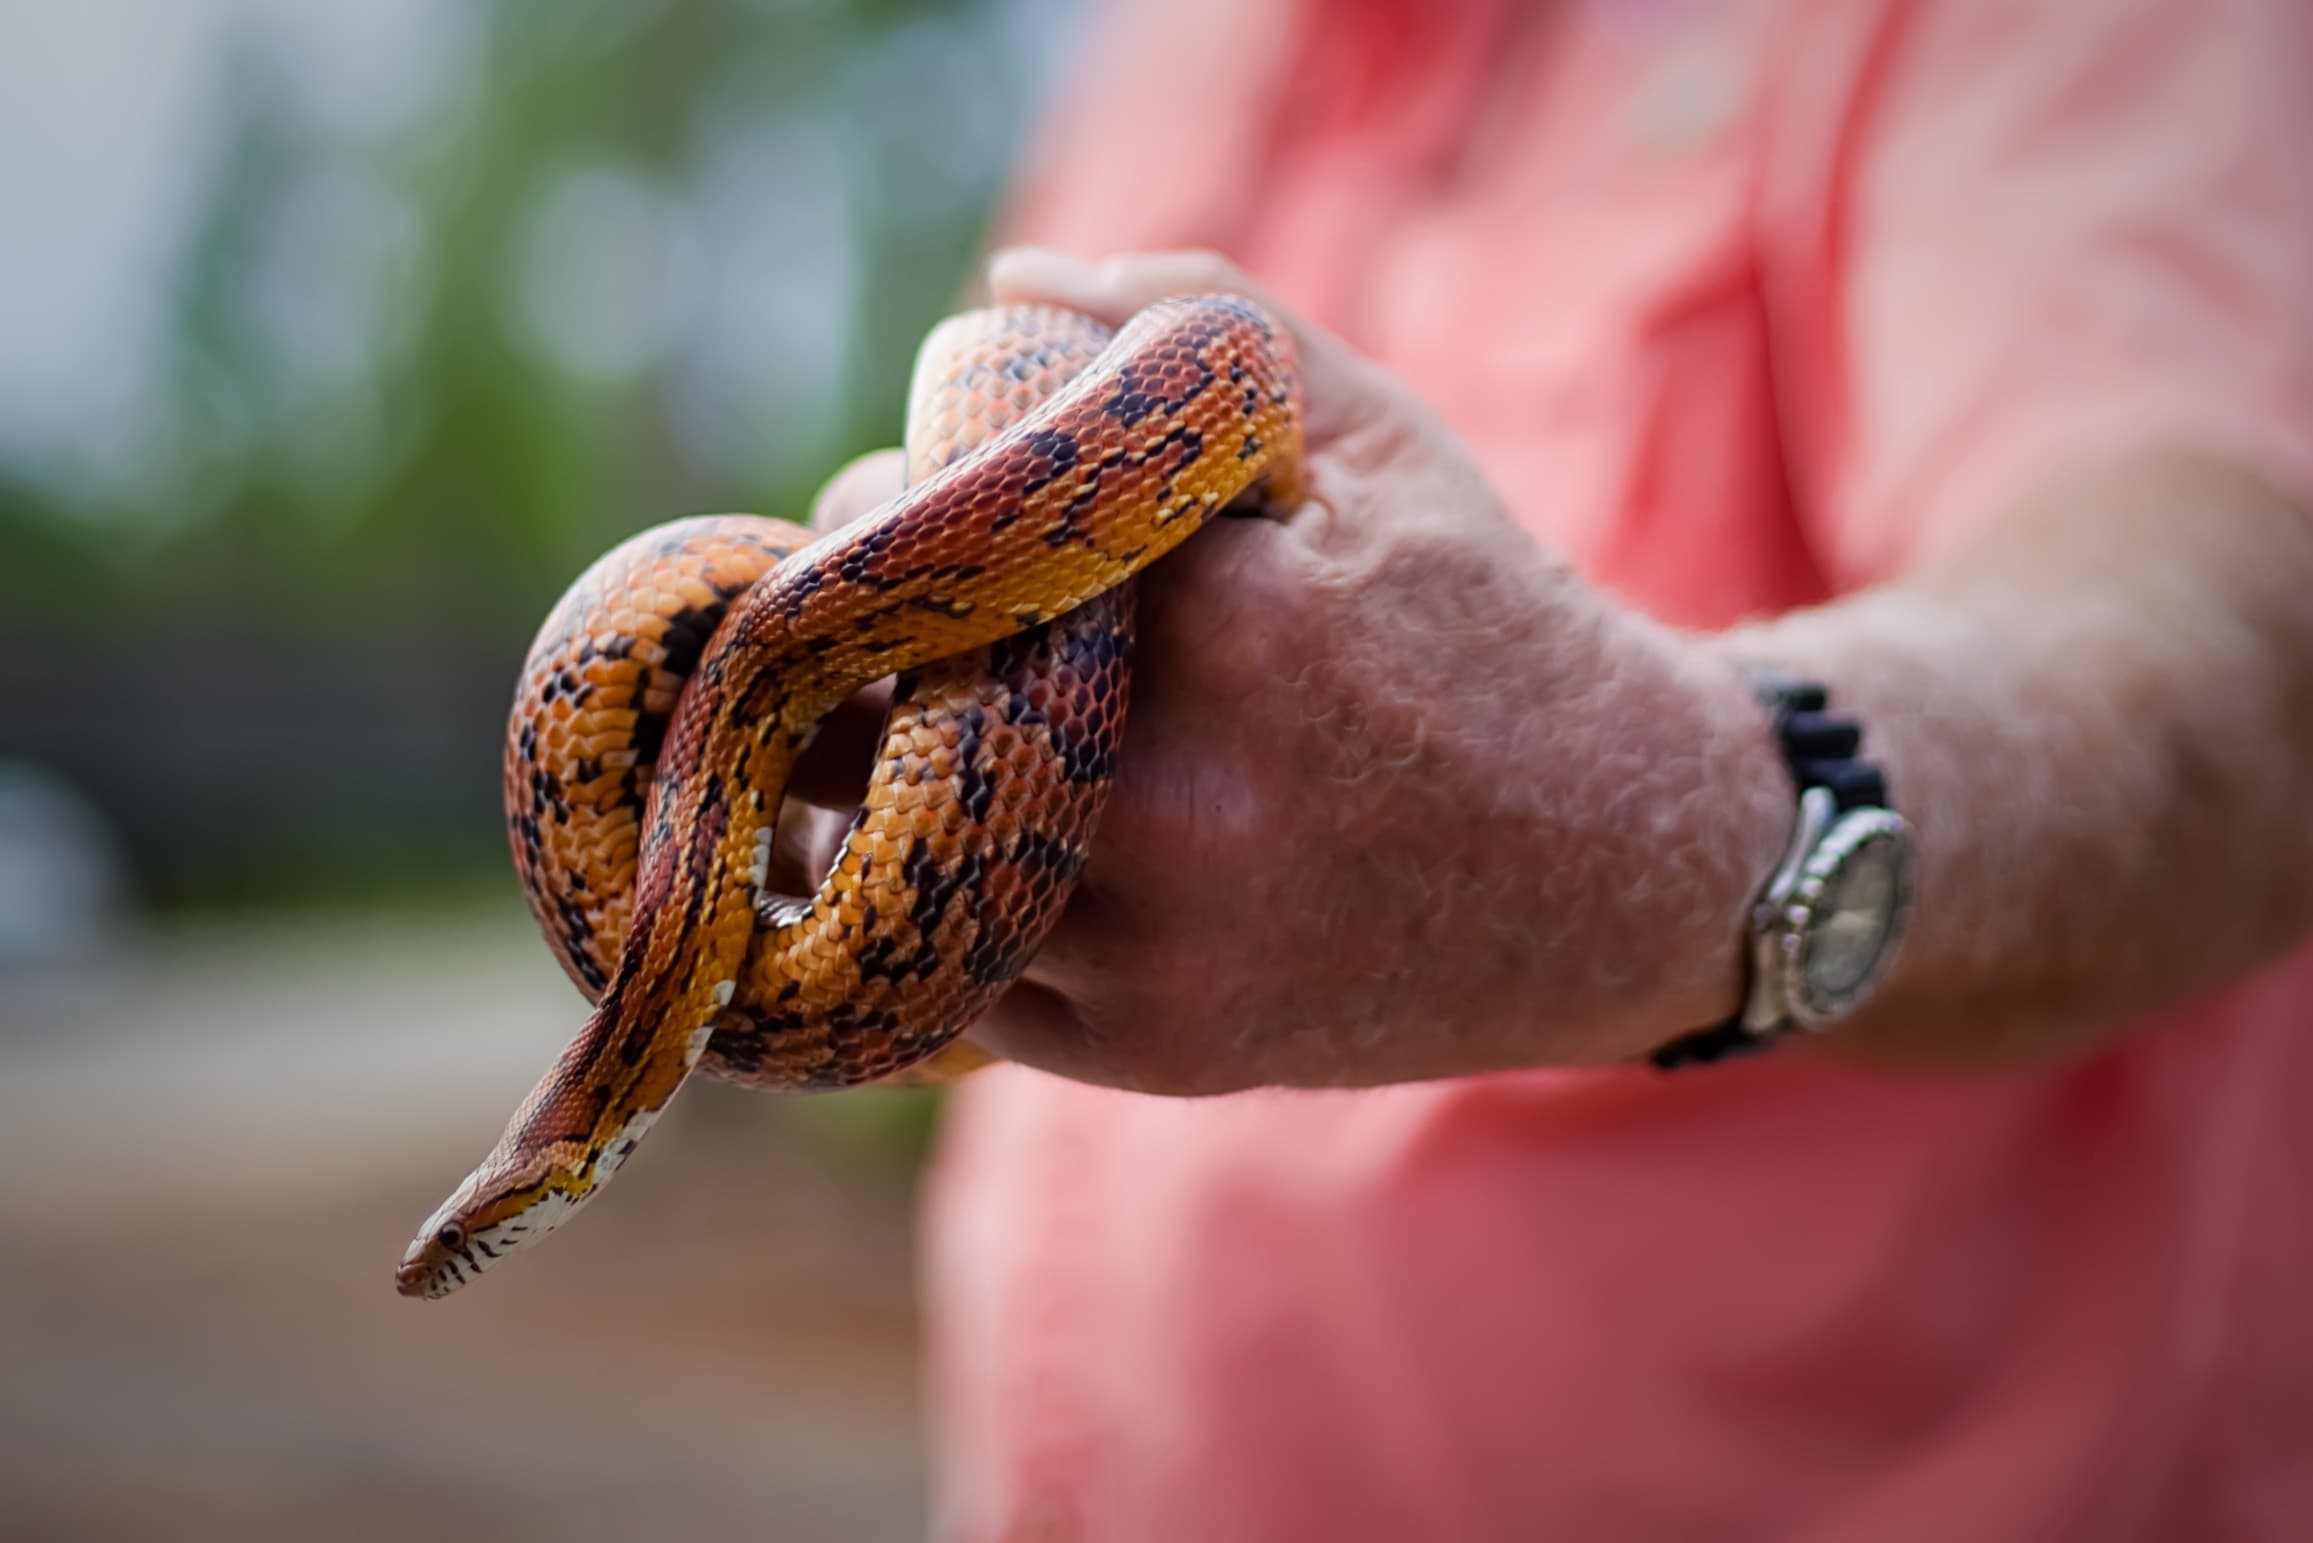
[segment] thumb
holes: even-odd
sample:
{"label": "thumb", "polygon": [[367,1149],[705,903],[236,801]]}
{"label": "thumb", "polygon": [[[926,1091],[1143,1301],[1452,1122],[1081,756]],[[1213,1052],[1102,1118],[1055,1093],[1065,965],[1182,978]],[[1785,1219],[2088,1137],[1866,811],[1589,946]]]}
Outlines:
{"label": "thumb", "polygon": [[[829,715],[793,770],[788,790],[794,799],[826,809],[848,810],[858,804],[890,701],[890,682],[881,682],[860,691]],[[905,488],[905,456],[896,448],[866,453],[843,466],[821,488],[813,500],[810,523],[814,531],[827,532],[853,523],[899,495]],[[809,827],[802,842],[805,864],[826,862],[843,829],[840,820],[830,828],[824,821]]]}
{"label": "thumb", "polygon": [[905,489],[905,455],[895,447],[864,453],[835,472],[815,495],[809,525],[822,533],[851,523],[898,496]]}

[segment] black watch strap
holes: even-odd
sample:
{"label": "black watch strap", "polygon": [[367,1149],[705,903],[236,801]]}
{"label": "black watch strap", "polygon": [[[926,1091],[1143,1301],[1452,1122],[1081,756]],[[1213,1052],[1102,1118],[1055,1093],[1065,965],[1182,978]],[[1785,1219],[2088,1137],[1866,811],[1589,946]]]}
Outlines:
{"label": "black watch strap", "polygon": [[[1830,792],[1838,811],[1889,807],[1885,776],[1875,764],[1860,759],[1862,729],[1859,722],[1830,712],[1828,691],[1822,684],[1770,670],[1750,667],[1743,669],[1770,721],[1795,787],[1795,799],[1818,787]],[[1649,1053],[1649,1063],[1664,1070],[1725,1060],[1768,1048],[1790,1031],[1790,1024],[1764,1031],[1751,1028],[1740,1011],[1720,1025],[1682,1035]],[[1745,948],[1745,998],[1749,996],[1750,951]]]}

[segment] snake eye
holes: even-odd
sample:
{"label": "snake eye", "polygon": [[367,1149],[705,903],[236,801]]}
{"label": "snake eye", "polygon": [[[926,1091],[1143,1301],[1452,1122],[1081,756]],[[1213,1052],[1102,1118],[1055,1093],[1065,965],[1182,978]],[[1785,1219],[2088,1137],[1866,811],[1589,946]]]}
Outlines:
{"label": "snake eye", "polygon": [[455,1251],[462,1249],[466,1242],[466,1233],[461,1224],[453,1221],[443,1225],[435,1235],[436,1242],[445,1249]]}

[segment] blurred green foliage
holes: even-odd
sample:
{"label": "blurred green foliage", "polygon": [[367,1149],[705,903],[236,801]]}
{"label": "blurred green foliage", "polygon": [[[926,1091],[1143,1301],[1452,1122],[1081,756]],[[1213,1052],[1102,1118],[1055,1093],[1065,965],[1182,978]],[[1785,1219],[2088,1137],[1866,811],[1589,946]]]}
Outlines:
{"label": "blurred green foliage", "polygon": [[[209,188],[175,276],[163,442],[127,448],[138,474],[93,496],[0,466],[0,598],[13,612],[133,613],[185,605],[247,607],[325,629],[444,612],[529,625],[567,579],[621,533],[702,506],[798,514],[819,477],[850,453],[895,439],[911,344],[954,300],[1034,90],[1034,50],[1021,50],[1019,6],[868,0],[848,4],[502,0],[474,7],[465,73],[432,114],[382,145],[347,144],[315,129],[279,59],[252,33],[234,43],[218,83],[224,150],[213,166],[187,168]],[[682,433],[683,393],[699,391],[693,354],[723,326],[698,280],[715,253],[637,280],[695,291],[633,297],[677,312],[665,350],[609,377],[569,368],[524,329],[524,294],[588,251],[537,248],[540,205],[573,169],[606,168],[652,195],[634,210],[695,220],[702,181],[735,144],[776,179],[782,139],[824,172],[815,185],[764,188],[766,205],[816,199],[796,238],[840,237],[843,282],[784,303],[831,310],[843,367],[823,382],[784,380],[770,396],[832,397],[806,424],[753,423],[765,453],[714,465]],[[283,311],[366,313],[318,318],[342,359],[316,370]],[[752,379],[721,383],[741,413]],[[789,362],[765,356],[751,368],[772,378]]]}
{"label": "blurred green foliage", "polygon": [[913,344],[955,301],[1038,95],[1061,8],[1034,0],[481,0],[439,10],[453,33],[421,113],[368,138],[334,128],[293,60],[260,28],[234,37],[214,73],[216,132],[183,147],[184,174],[202,189],[170,277],[156,425],[128,426],[99,478],[0,461],[0,685],[20,705],[0,726],[0,757],[32,761],[85,790],[122,830],[146,895],[177,902],[332,892],[431,893],[474,873],[505,874],[494,786],[502,709],[529,634],[567,582],[622,535],[681,513],[737,508],[801,518],[814,485],[852,453],[897,440]]}

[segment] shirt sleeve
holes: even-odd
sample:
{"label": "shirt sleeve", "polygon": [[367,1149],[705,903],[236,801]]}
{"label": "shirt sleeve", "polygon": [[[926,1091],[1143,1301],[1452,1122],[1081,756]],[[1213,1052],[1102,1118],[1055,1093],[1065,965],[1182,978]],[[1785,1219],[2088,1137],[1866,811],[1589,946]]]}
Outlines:
{"label": "shirt sleeve", "polygon": [[1839,589],[1879,580],[1972,542],[2071,468],[2139,448],[2221,454],[2301,495],[2313,495],[2313,6],[2301,0],[1895,0],[1826,48],[1835,63],[1794,70],[1777,107],[1780,144],[1766,179],[1767,281],[1795,490],[1820,562]]}

